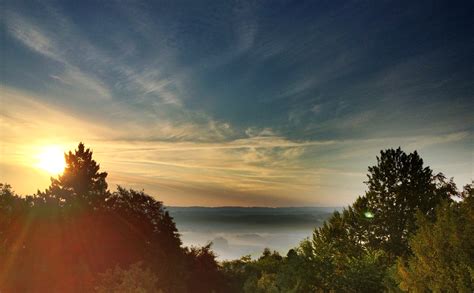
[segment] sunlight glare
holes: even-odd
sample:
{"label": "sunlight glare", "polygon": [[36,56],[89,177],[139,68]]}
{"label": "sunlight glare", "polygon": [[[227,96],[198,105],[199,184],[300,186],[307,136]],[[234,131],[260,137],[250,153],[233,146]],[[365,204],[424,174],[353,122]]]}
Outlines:
{"label": "sunlight glare", "polygon": [[54,146],[49,146],[43,148],[41,152],[37,156],[37,162],[36,167],[37,167],[51,174],[55,175],[60,173],[65,169],[64,151],[60,147]]}

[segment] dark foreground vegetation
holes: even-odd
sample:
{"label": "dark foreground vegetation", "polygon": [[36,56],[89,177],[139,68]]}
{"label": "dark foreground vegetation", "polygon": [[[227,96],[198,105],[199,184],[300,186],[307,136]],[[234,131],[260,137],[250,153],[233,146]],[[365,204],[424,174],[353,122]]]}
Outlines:
{"label": "dark foreground vegetation", "polygon": [[342,212],[335,212],[323,226],[315,230],[312,238],[304,240],[284,256],[266,249],[257,261],[245,256],[238,260],[217,263],[211,246],[184,248],[174,222],[161,203],[143,192],[118,187],[116,191],[109,191],[106,181],[107,174],[99,171],[99,166],[92,158],[92,152],[80,143],[78,149],[66,155],[67,166],[63,174],[52,181],[48,189],[30,196],[17,196],[7,184],[0,185],[0,292],[282,292],[430,292],[474,292],[474,201],[472,187],[468,185],[461,191],[441,174],[434,175],[431,169],[423,166],[423,162],[416,152],[408,154],[399,149],[382,151],[375,166],[368,168],[367,192]]}

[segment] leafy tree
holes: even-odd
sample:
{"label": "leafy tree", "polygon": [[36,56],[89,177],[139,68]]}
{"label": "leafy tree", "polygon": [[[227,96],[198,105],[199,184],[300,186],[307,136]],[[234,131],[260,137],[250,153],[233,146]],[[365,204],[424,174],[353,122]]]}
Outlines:
{"label": "leafy tree", "polygon": [[398,256],[403,256],[409,253],[408,239],[417,229],[415,214],[420,213],[433,219],[436,206],[445,200],[450,200],[452,196],[457,196],[456,187],[452,179],[448,182],[442,173],[433,176],[432,169],[423,166],[423,161],[416,151],[408,155],[399,148],[381,151],[381,155],[377,159],[377,165],[368,168],[368,190],[364,196],[358,198],[349,211],[351,215],[351,231],[358,242],[363,244],[372,249],[382,249],[393,260]]}
{"label": "leafy tree", "polygon": [[251,258],[249,254],[236,260],[228,261],[223,261],[220,265],[220,271],[222,272],[227,292],[242,292],[244,289],[244,284],[250,279],[254,277],[256,278],[258,271],[254,265],[254,263]]}
{"label": "leafy tree", "polygon": [[110,254],[110,263],[116,263],[125,265],[135,262],[140,261],[152,268],[154,273],[160,278],[160,286],[164,291],[172,290],[180,292],[185,290],[186,284],[182,281],[186,279],[185,262],[185,253],[181,247],[181,241],[176,226],[168,212],[164,209],[163,204],[144,192],[127,189],[118,186],[116,191],[110,194],[107,200],[103,205],[103,210],[100,221],[109,227],[110,238],[117,239],[110,244],[109,239],[105,239],[106,247],[112,248],[111,253],[105,250],[104,254]]}
{"label": "leafy tree", "polygon": [[123,269],[117,266],[113,269],[109,269],[104,273],[100,274],[98,284],[95,288],[95,291],[99,293],[112,293],[116,292],[133,293],[163,292],[158,285],[159,279],[150,268],[144,268],[142,261],[137,263],[133,264],[127,269]]}
{"label": "leafy tree", "polygon": [[158,247],[166,249],[168,253],[179,248],[182,243],[179,237],[179,234],[173,219],[165,209],[162,202],[158,201],[143,191],[136,191],[132,189],[126,189],[118,186],[116,191],[112,193],[104,204],[108,211],[122,219],[122,225],[133,226],[137,234],[142,238],[142,242],[157,245],[157,241],[161,243]]}
{"label": "leafy tree", "polygon": [[297,252],[298,265],[313,274],[303,274],[304,278],[299,277],[293,278],[294,290],[298,292],[319,290],[328,291],[382,291],[388,270],[398,256],[408,255],[410,251],[408,244],[409,237],[415,233],[417,228],[415,215],[419,213],[430,219],[434,219],[436,206],[452,197],[457,195],[456,187],[452,180],[448,181],[441,173],[433,177],[431,168],[423,167],[423,161],[416,152],[407,155],[400,148],[382,151],[376,165],[368,168],[368,190],[364,196],[359,197],[353,205],[340,212],[336,212],[320,227],[315,230],[312,239],[302,242]]}
{"label": "leafy tree", "polygon": [[258,284],[258,279],[257,275],[252,275],[248,278],[246,279],[244,284],[243,285],[243,291],[240,290],[236,292],[243,292],[248,293],[255,292],[259,291]]}
{"label": "leafy tree", "polygon": [[314,230],[312,244],[315,246],[330,245],[331,250],[338,254],[342,254],[350,256],[360,256],[364,251],[363,244],[359,240],[359,227],[355,227],[355,220],[358,219],[358,215],[355,215],[353,209],[350,207],[342,212],[335,211],[329,219],[322,224],[324,225]]}
{"label": "leafy tree", "polygon": [[260,270],[269,273],[277,273],[280,264],[283,259],[283,257],[276,251],[272,252],[269,248],[265,248],[258,260],[257,264]]}
{"label": "leafy tree", "polygon": [[335,279],[335,286],[338,290],[335,291],[348,292],[384,292],[384,280],[386,273],[386,268],[384,262],[384,256],[382,251],[370,251],[358,257],[347,257],[342,260],[342,262],[338,264],[339,268],[337,270],[339,273]]}
{"label": "leafy tree", "polygon": [[312,240],[308,239],[302,241],[292,257],[291,263],[285,268],[284,273],[286,275],[292,275],[293,280],[286,283],[290,284],[293,283],[294,285],[289,287],[294,292],[315,292],[318,288],[324,290],[329,290],[330,285],[329,284],[335,271],[335,264],[333,260],[333,251],[330,245],[319,245],[324,243],[319,241],[315,236]]}
{"label": "leafy tree", "polygon": [[269,248],[265,248],[260,257],[256,261],[252,262],[253,269],[253,273],[250,278],[247,279],[243,286],[243,292],[281,292],[278,282],[278,274],[280,271],[283,259],[278,252],[274,251],[272,252]]}
{"label": "leafy tree", "polygon": [[[298,251],[298,256],[302,258],[304,262],[299,262],[292,268],[299,272],[297,275],[297,286],[293,287],[293,292],[308,292],[312,291],[337,292],[379,292],[383,291],[383,282],[386,268],[385,264],[384,253],[380,251],[358,251],[356,254],[349,251],[340,250],[337,245],[339,241],[326,241],[327,238],[315,236],[311,241],[309,240],[302,242]],[[304,268],[301,273],[301,268]]]}
{"label": "leafy tree", "polygon": [[215,259],[215,255],[211,249],[211,243],[202,247],[192,247],[185,250],[188,263],[187,267],[189,275],[188,276],[188,282],[190,291],[195,292],[200,292],[204,293],[211,292],[223,292],[224,280],[220,270],[218,269],[218,265]]}
{"label": "leafy tree", "polygon": [[22,243],[15,240],[21,228],[18,224],[19,220],[23,215],[27,207],[26,202],[12,191],[11,185],[0,183],[0,290],[1,290],[6,278],[10,277],[10,268],[8,264],[10,263],[12,258],[22,247]]}
{"label": "leafy tree", "polygon": [[471,188],[464,193],[464,200],[458,203],[452,203],[446,202],[436,210],[437,218],[433,224],[428,217],[418,214],[418,224],[420,228],[410,241],[410,245],[413,255],[406,260],[400,259],[397,264],[398,270],[398,278],[400,282],[400,288],[407,291],[420,292],[432,291],[437,292],[474,292],[474,198]]}
{"label": "leafy tree", "polygon": [[120,187],[114,193],[108,192],[106,179],[107,173],[99,171],[99,166],[92,158],[92,152],[81,143],[76,151],[66,155],[66,168],[63,174],[52,180],[51,186],[45,191],[34,196],[20,197],[14,195],[9,186],[1,186],[0,191],[0,266],[1,270],[0,290],[8,292],[25,291],[89,291],[94,287],[95,277],[99,273],[116,266],[127,267],[131,264],[141,261],[160,279],[158,286],[166,292],[185,292],[190,284],[186,282],[188,274],[186,252],[181,246],[181,241],[173,220],[161,203],[142,191],[127,190]]}
{"label": "leafy tree", "polygon": [[352,205],[341,212],[337,212],[313,233],[313,237],[304,241],[284,257],[266,248],[258,259],[252,260],[249,256],[218,264],[210,246],[183,248],[176,226],[163,204],[144,192],[118,187],[116,191],[109,191],[106,180],[107,175],[92,158],[92,152],[81,143],[76,151],[65,154],[67,166],[64,173],[52,181],[48,189],[33,196],[19,197],[8,185],[0,184],[0,290],[8,292],[39,291],[56,291],[81,292],[95,289],[100,292],[282,292],[380,292],[385,290],[396,291],[395,285],[407,291],[449,291],[472,292],[474,282],[474,242],[474,204],[472,186],[467,186],[461,196],[461,203],[450,200],[457,195],[456,185],[441,174],[435,175],[423,162],[417,153],[405,154],[400,148],[382,151],[376,165],[369,168],[367,192]]}
{"label": "leafy tree", "polygon": [[284,292],[280,286],[282,285],[280,272],[285,259],[276,252],[266,248],[257,260],[252,260],[250,256],[245,256],[238,260],[226,261],[221,264],[221,270],[227,283],[225,288],[227,292]]}
{"label": "leafy tree", "polygon": [[14,224],[14,220],[18,215],[20,211],[26,208],[25,202],[19,196],[15,194],[10,185],[6,184],[0,183],[0,215],[1,213],[0,222],[0,247],[6,244],[7,238],[6,234],[7,228]]}
{"label": "leafy tree", "polygon": [[277,283],[276,274],[269,273],[265,272],[263,272],[261,276],[258,280],[257,283],[256,290],[251,292],[272,293],[277,293],[281,292],[277,285]]}

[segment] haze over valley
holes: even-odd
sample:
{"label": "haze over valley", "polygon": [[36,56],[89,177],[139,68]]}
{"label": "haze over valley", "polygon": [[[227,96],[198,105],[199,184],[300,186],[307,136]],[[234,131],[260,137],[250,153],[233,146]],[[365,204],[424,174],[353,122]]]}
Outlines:
{"label": "haze over valley", "polygon": [[320,226],[335,210],[341,210],[341,208],[325,207],[264,208],[258,207],[218,207],[214,208],[202,207],[167,207],[175,221],[185,245],[205,245],[211,241],[219,260],[227,260],[239,258],[245,255],[250,255],[255,258],[259,256],[266,247],[285,255],[289,249],[296,247],[302,240],[310,236],[315,228]]}

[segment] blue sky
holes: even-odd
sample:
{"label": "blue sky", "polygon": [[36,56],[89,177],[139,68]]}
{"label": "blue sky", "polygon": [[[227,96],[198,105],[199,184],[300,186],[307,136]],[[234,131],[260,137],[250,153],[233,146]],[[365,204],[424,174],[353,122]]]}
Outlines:
{"label": "blue sky", "polygon": [[[33,169],[24,158],[38,146],[52,144],[71,149],[81,140],[93,149],[103,168],[108,171],[111,183],[145,189],[171,205],[347,205],[364,191],[365,174],[380,149],[400,146],[407,151],[417,150],[434,170],[455,178],[459,185],[470,183],[473,174],[472,131],[473,119],[474,67],[473,6],[471,2],[427,1],[160,1],[5,1],[3,5],[1,58],[2,108],[0,113],[2,141],[1,177],[20,192],[28,193],[47,186],[49,176]],[[27,175],[31,186],[20,183]]]}

